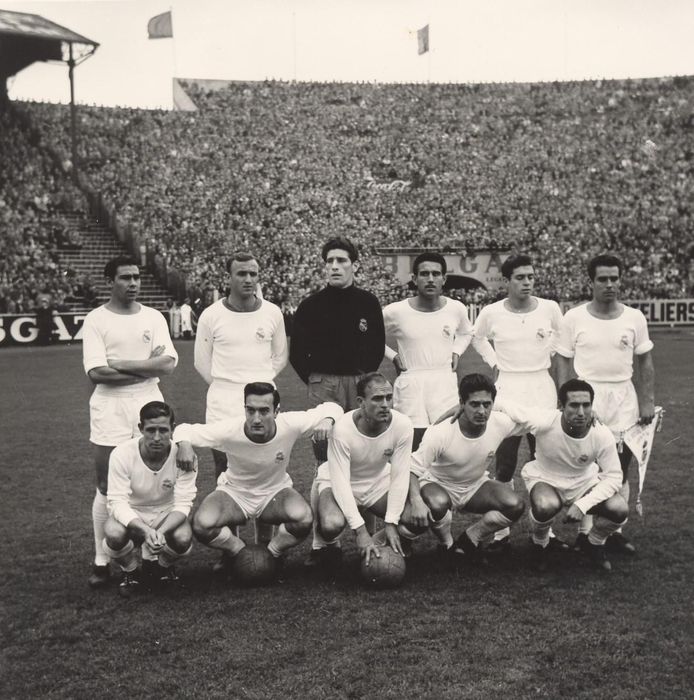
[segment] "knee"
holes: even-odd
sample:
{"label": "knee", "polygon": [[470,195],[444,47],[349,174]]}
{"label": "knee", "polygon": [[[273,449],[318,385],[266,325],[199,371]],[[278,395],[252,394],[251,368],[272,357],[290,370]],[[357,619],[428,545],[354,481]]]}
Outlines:
{"label": "knee", "polygon": [[208,542],[212,537],[212,530],[214,529],[215,525],[214,519],[208,515],[201,509],[194,516],[192,524],[192,531],[197,539],[202,542]]}
{"label": "knee", "polygon": [[452,507],[450,499],[444,493],[429,493],[423,496],[425,502],[429,508],[432,518],[436,521],[441,520]]}
{"label": "knee", "polygon": [[333,512],[321,514],[319,522],[321,533],[326,539],[330,540],[336,538],[342,532],[346,525],[346,521],[342,513],[333,511]]}
{"label": "knee", "polygon": [[513,521],[517,520],[523,515],[525,508],[525,504],[521,497],[514,493],[512,493],[506,498],[502,512],[506,517]]}
{"label": "knee", "polygon": [[313,513],[310,507],[306,504],[297,504],[292,508],[288,510],[285,527],[290,527],[294,535],[301,536],[307,535],[313,524]]}
{"label": "knee", "polygon": [[191,544],[193,533],[188,521],[187,521],[166,536],[167,544],[175,551],[181,553],[187,551]]}
{"label": "knee", "polygon": [[552,499],[540,496],[542,497],[534,497],[531,501],[531,509],[533,517],[539,522],[545,522],[553,518],[561,508],[561,504]]}
{"label": "knee", "polygon": [[622,524],[627,519],[628,515],[628,505],[624,498],[618,495],[608,499],[605,505],[605,517],[606,517],[613,522]]}
{"label": "knee", "polygon": [[104,525],[104,535],[107,543],[110,548],[118,550],[125,546],[129,539],[128,532],[124,526],[113,518],[109,518]]}

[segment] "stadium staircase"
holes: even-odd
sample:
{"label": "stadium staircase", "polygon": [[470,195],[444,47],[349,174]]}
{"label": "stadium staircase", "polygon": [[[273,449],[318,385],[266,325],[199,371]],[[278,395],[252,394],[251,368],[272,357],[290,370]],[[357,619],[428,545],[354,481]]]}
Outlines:
{"label": "stadium staircase", "polygon": [[[129,254],[125,247],[107,227],[90,218],[86,219],[76,214],[67,214],[63,216],[72,228],[80,233],[81,247],[77,248],[63,247],[57,248],[61,270],[74,273],[76,278],[89,277],[96,293],[96,301],[90,306],[83,297],[75,296],[68,303],[71,311],[79,312],[88,311],[95,306],[105,303],[109,297],[109,292],[103,276],[104,264],[112,257]],[[166,302],[170,295],[157,281],[152,274],[141,268],[141,291],[138,300],[147,305],[160,310],[165,310]]]}

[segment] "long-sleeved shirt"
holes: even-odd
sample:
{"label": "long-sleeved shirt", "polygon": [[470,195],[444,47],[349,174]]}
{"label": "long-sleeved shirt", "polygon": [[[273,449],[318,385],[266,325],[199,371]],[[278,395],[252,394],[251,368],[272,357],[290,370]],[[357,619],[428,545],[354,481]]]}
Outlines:
{"label": "long-sleeved shirt", "polygon": [[177,447],[172,443],[169,456],[159,471],[151,470],[142,459],[139,445],[141,438],[136,437],[116,447],[110,454],[107,499],[108,509],[115,519],[126,527],[133,520],[139,517],[137,511],[153,513],[169,508],[188,516],[196,495],[196,471],[185,472],[176,467]]}
{"label": "long-sleeved shirt", "polygon": [[618,492],[621,486],[623,475],[613,434],[605,425],[598,423],[591,426],[584,437],[574,438],[565,432],[561,423],[562,411],[522,407],[514,402],[499,400],[496,405],[517,423],[523,425],[524,432],[532,432],[536,437],[536,456],[535,463],[549,478],[554,477],[564,483],[573,481],[580,482],[592,476],[599,476],[600,482],[583,496],[575,501],[575,505],[584,513]]}
{"label": "long-sleeved shirt", "polygon": [[364,524],[353,493],[353,488],[365,487],[383,477],[390,463],[390,487],[388,493],[385,522],[397,525],[404,507],[409,487],[409,463],[413,432],[412,424],[408,416],[392,410],[392,420],[387,429],[376,437],[367,436],[360,432],[354,421],[355,410],[345,414],[336,424],[328,444],[328,468],[333,494],[351,529],[356,529]]}
{"label": "long-sleeved shirt", "polygon": [[451,354],[463,355],[472,340],[472,325],[469,321],[466,308],[461,302],[446,298],[444,306],[437,310],[428,312],[416,310],[406,299],[387,305],[383,310],[385,333],[397,340],[397,352],[388,346],[384,349],[386,357],[391,360],[399,354],[407,370],[412,371],[427,369],[451,369]]}
{"label": "long-sleeved shirt", "polygon": [[236,312],[228,308],[222,298],[203,311],[198,322],[194,351],[194,367],[209,385],[214,381],[224,381],[243,384],[253,381],[271,382],[286,365],[288,357],[287,342],[282,312],[275,304],[262,300],[258,310],[247,312]]}
{"label": "long-sleeved shirt", "polygon": [[342,408],[335,403],[326,402],[308,411],[280,412],[276,420],[276,433],[268,442],[260,443],[249,440],[244,431],[245,418],[234,418],[209,424],[181,424],[176,427],[173,437],[174,442],[187,441],[198,447],[211,447],[225,452],[228,460],[227,470],[221,476],[230,487],[246,493],[270,492],[281,487],[286,483],[286,472],[295,442],[302,436],[311,433],[323,419],[331,418],[336,422],[343,414]]}
{"label": "long-sleeved shirt", "polygon": [[290,361],[300,378],[306,383],[312,372],[340,375],[357,375],[377,370],[383,358],[385,342],[384,324],[380,305],[376,297],[369,292],[352,285],[346,288],[327,287],[302,301],[295,315],[290,348]]}

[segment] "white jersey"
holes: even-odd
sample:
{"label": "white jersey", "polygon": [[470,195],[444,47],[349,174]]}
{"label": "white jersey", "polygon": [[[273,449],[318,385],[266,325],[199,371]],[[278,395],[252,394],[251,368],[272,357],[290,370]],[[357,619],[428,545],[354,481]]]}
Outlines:
{"label": "white jersey", "polygon": [[107,503],[109,511],[113,517],[126,527],[134,519],[139,517],[137,511],[155,513],[169,509],[181,513],[187,517],[190,511],[196,495],[196,471],[185,472],[176,467],[177,447],[172,443],[170,454],[162,467],[157,471],[150,469],[142,459],[139,446],[141,438],[137,437],[125,442],[115,448],[110,455],[109,464]]}
{"label": "white jersey", "polygon": [[257,493],[278,490],[286,480],[287,469],[294,444],[302,436],[312,433],[320,422],[326,418],[331,418],[336,422],[343,414],[342,408],[335,403],[327,402],[307,411],[283,412],[277,416],[275,437],[264,443],[256,443],[247,437],[244,430],[245,418],[230,419],[208,424],[181,424],[176,427],[173,437],[175,442],[187,441],[198,447],[208,447],[224,451],[227,457],[227,469],[220,477],[232,489],[248,493]]}
{"label": "white jersey", "polygon": [[217,381],[245,384],[252,381],[271,382],[286,365],[288,357],[288,349],[283,316],[279,307],[262,299],[258,310],[247,312],[235,312],[225,306],[223,298],[203,310],[199,318],[194,349],[194,366],[208,384]]}
{"label": "white jersey", "polygon": [[613,319],[601,319],[594,316],[588,311],[588,304],[583,304],[566,312],[562,322],[559,344],[557,350],[562,356],[574,359],[574,368],[578,377],[587,381],[616,382],[631,380],[633,372],[633,356],[648,353],[654,346],[649,337],[646,319],[641,311],[627,306],[622,306],[622,315]]}
{"label": "white jersey", "polygon": [[436,369],[450,369],[452,352],[462,356],[472,339],[472,325],[469,320],[466,307],[460,301],[444,298],[445,304],[439,310],[428,312],[420,311],[412,307],[407,299],[389,304],[383,310],[383,315],[386,335],[393,337],[397,342],[397,352],[386,345],[385,356],[391,361],[398,353],[408,371]]}
{"label": "white jersey", "polygon": [[534,297],[537,302],[536,308],[526,313],[516,313],[509,310],[504,299],[483,307],[474,326],[475,339],[479,341],[485,339],[493,341],[494,349],[475,346],[485,362],[491,367],[498,366],[499,370],[505,372],[534,372],[549,369],[559,334],[562,315],[558,304],[553,301]]}
{"label": "white jersey", "polygon": [[431,478],[445,487],[449,485],[454,488],[471,486],[487,473],[494,461],[496,450],[505,438],[522,432],[512,419],[497,411],[492,411],[483,434],[474,438],[467,437],[463,434],[457,421],[453,423],[447,421],[428,427],[417,451],[411,456],[411,471],[419,477]]}
{"label": "white jersey", "polygon": [[623,474],[613,434],[605,425],[598,423],[592,426],[583,438],[574,438],[568,435],[561,426],[561,410],[550,410],[532,409],[509,402],[501,402],[496,405],[536,437],[536,456],[534,465],[553,482],[567,484],[583,482],[590,478],[599,476],[599,483],[574,503],[585,513],[594,506],[617,493],[622,484]]}
{"label": "white jersey", "polygon": [[390,424],[384,432],[375,437],[366,436],[358,430],[354,420],[356,411],[347,412],[336,424],[328,443],[328,468],[333,494],[351,529],[356,529],[364,524],[351,487],[367,489],[369,484],[379,480],[390,470],[390,485],[384,522],[397,524],[403,511],[409,487],[409,464],[413,435],[412,423],[408,417],[394,410]]}
{"label": "white jersey", "polygon": [[[164,355],[172,357],[177,364],[178,356],[171,339],[167,322],[163,315],[157,310],[140,304],[140,310],[134,314],[119,314],[111,311],[102,305],[87,314],[82,328],[83,342],[83,363],[86,374],[93,368],[108,366],[108,360],[125,360],[136,361],[149,359],[153,350],[158,346],[164,346]],[[131,395],[139,390],[148,391],[160,381],[157,377],[143,379],[139,384],[123,386],[112,385],[101,383],[96,385],[94,393],[115,396],[126,394]]]}

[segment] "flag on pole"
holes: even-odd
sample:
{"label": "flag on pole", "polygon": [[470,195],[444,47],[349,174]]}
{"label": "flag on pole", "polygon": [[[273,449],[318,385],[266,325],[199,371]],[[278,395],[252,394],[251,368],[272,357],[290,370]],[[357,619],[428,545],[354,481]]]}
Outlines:
{"label": "flag on pole", "polygon": [[643,517],[643,508],[641,502],[641,496],[645,479],[646,472],[653,445],[655,432],[659,432],[662,427],[663,410],[661,406],[656,406],[653,421],[647,425],[642,425],[637,423],[625,430],[622,436],[623,441],[633,454],[638,463],[639,481],[639,485],[636,506],[636,510],[639,516]]}
{"label": "flag on pole", "polygon": [[172,15],[171,10],[151,18],[148,23],[148,39],[167,38],[173,38],[172,23]]}
{"label": "flag on pole", "polygon": [[428,24],[423,27],[417,31],[418,49],[418,54],[421,55],[429,51],[429,26]]}

